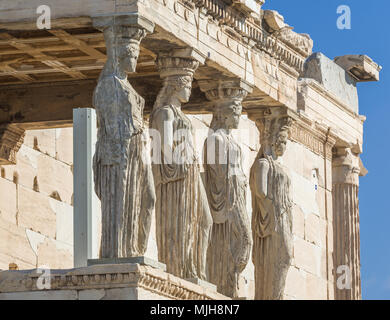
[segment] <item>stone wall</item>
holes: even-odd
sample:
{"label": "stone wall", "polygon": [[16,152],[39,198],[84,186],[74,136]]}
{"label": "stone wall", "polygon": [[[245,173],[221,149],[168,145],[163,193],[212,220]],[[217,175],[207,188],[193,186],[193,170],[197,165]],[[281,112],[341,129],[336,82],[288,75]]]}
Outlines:
{"label": "stone wall", "polygon": [[328,241],[332,226],[328,216],[331,210],[332,200],[330,185],[331,162],[314,153],[306,147],[298,143],[289,141],[283,161],[285,165],[291,169],[290,174],[292,183],[293,203],[293,228],[294,238],[293,261],[287,277],[285,293],[287,298],[305,299],[328,299],[328,291],[334,291],[328,289],[328,285],[332,287],[332,282],[328,281],[328,245]]}
{"label": "stone wall", "polygon": [[6,165],[1,167],[0,188],[0,269],[8,269],[11,264],[16,264],[19,269],[30,269],[45,265],[51,268],[68,268],[73,267],[73,209],[72,205],[73,191],[73,176],[72,171],[73,153],[72,128],[65,129],[33,130],[27,132],[22,146],[17,154],[17,165]]}

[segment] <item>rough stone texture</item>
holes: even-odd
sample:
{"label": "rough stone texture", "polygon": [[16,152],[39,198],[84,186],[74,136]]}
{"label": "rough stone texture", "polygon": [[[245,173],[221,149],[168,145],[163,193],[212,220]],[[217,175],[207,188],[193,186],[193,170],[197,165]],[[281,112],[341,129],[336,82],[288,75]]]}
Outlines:
{"label": "rough stone texture", "polygon": [[369,81],[379,81],[379,74],[382,68],[382,67],[375,63],[372,59],[365,55],[345,55],[347,56],[342,56],[334,58],[334,61],[349,73],[356,81],[360,81],[364,82]]}
{"label": "rough stone texture", "polygon": [[24,130],[10,125],[8,126],[3,125],[2,127],[0,124],[0,164],[16,164],[16,155],[21,145],[22,145],[25,134]]}

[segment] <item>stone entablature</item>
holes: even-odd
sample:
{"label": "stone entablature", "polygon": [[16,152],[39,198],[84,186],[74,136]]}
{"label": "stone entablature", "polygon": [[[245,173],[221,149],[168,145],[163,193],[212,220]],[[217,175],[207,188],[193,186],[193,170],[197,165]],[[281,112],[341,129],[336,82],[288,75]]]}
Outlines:
{"label": "stone entablature", "polygon": [[[332,149],[336,141],[336,136],[331,127],[317,121],[311,119],[303,112],[299,112],[297,113],[283,108],[279,108],[279,112],[288,116],[292,119],[291,127],[289,137],[290,140],[301,144],[309,149],[314,153],[329,160],[332,160]],[[265,116],[269,115],[277,109],[275,108],[269,108],[263,107],[252,113],[248,114],[249,118],[254,121]]]}
{"label": "stone entablature", "polygon": [[[276,36],[269,33],[260,26],[260,21],[251,17],[247,17],[232,7],[228,5],[222,0],[195,0],[191,2],[205,14],[204,18],[209,19],[208,24],[214,22],[218,25],[220,30],[216,35],[218,41],[222,41],[221,32],[225,33],[237,40],[242,44],[249,45],[248,49],[252,47],[265,51],[273,57],[280,59],[290,66],[298,71],[302,71],[304,61],[311,53],[313,43],[310,38],[303,37],[296,33],[291,31],[284,31]],[[174,1],[173,7],[176,14],[183,17],[186,21],[190,21],[193,14],[194,23],[198,24],[195,17],[195,9],[188,5],[188,2]],[[163,5],[169,7],[169,0],[163,0]],[[209,35],[208,29],[208,25],[206,25],[206,31]],[[229,47],[229,40],[227,37],[226,42]]]}
{"label": "stone entablature", "polygon": [[[249,43],[251,39],[255,43],[251,44],[258,47],[258,49],[267,51],[271,56],[275,56],[286,61],[291,67],[301,70],[306,57],[311,54],[312,41],[307,39],[309,45],[297,45],[297,39],[301,37],[294,32],[290,32],[279,39],[269,33],[261,27],[259,19],[247,15],[241,10],[234,5],[233,6],[222,0],[194,0],[186,1],[160,0],[158,1],[150,0],[145,2],[131,3],[115,4],[114,1],[106,1],[100,5],[96,2],[96,6],[86,6],[74,5],[78,10],[77,17],[93,16],[103,12],[110,13],[115,8],[115,12],[126,12],[131,7],[145,8],[147,13],[148,7],[153,8],[153,1],[170,8],[177,15],[184,19],[183,20],[199,26],[199,21],[196,21],[198,15],[197,11],[204,12],[206,18],[213,20],[221,27],[219,32],[224,32],[228,27],[235,37],[244,43]],[[61,7],[62,10],[53,17],[56,19],[77,15],[71,8],[71,4],[68,8],[64,8],[55,0],[51,1],[47,1],[47,5],[53,8]],[[9,23],[15,22],[19,20],[18,15],[0,16],[0,26],[7,23],[7,29],[12,27]],[[3,5],[12,12],[13,4],[10,2]],[[36,8],[35,3],[30,3],[26,7]],[[24,20],[26,21],[36,19],[35,15]],[[163,17],[164,13],[160,11],[162,20],[170,17]],[[163,27],[164,23],[158,23],[159,18],[154,21]]]}
{"label": "stone entablature", "polygon": [[[99,0],[93,5],[80,5],[80,1],[71,2],[64,8],[58,0],[53,0],[46,4],[52,8],[61,8],[61,10],[52,10],[52,29],[87,28],[92,26],[91,17],[104,14],[138,12],[156,24],[156,32],[152,35],[147,37],[149,43],[144,43],[148,50],[153,51],[153,46],[159,42],[171,46],[193,46],[208,58],[210,66],[224,73],[230,73],[256,85],[253,95],[265,97],[274,103],[276,101],[287,105],[294,110],[295,99],[290,82],[298,77],[298,73],[302,70],[305,59],[311,52],[311,40],[294,33],[290,27],[276,34],[271,34],[262,27],[260,21],[250,16],[246,18],[240,11],[225,4],[217,10],[218,6],[203,1],[199,4],[191,1],[187,2],[166,0],[162,1],[153,0],[134,3],[125,3],[115,6],[114,1],[107,1]],[[36,30],[36,15],[20,17],[20,12],[35,12],[37,3],[33,1],[16,8],[14,3],[8,1],[3,5],[8,8],[9,14],[0,17],[0,26],[8,30]],[[255,70],[253,57],[262,53],[265,54],[286,70],[287,76],[275,79],[266,72]],[[71,70],[67,69],[67,73],[74,75],[82,76],[80,70]],[[21,80],[25,76],[25,70],[20,70],[18,75]],[[14,36],[11,41],[18,41]],[[275,88],[274,81],[279,83]],[[209,12],[205,6],[210,6]],[[307,44],[301,46],[302,41]],[[20,22],[22,17],[24,22]]]}
{"label": "stone entablature", "polygon": [[303,120],[294,122],[291,129],[290,139],[299,143],[305,146],[315,153],[329,160],[333,159],[332,158],[332,149],[336,141],[333,133],[329,132],[330,128],[325,128],[318,123],[314,123],[307,119]]}
{"label": "stone entablature", "polygon": [[298,82],[298,103],[297,108],[299,113],[303,115],[307,119],[303,122],[316,123],[321,125],[330,127],[337,138],[345,142],[350,143],[362,142],[363,138],[363,124],[365,120],[365,116],[360,115],[350,109],[350,107],[337,96],[328,90],[316,80],[308,78],[301,78]]}

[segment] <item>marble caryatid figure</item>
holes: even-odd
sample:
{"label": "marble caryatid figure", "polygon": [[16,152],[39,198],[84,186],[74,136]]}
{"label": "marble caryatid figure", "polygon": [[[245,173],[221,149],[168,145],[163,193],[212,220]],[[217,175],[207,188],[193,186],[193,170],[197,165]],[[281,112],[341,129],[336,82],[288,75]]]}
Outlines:
{"label": "marble caryatid figure", "polygon": [[135,71],[140,48],[140,42],[146,33],[145,29],[133,26],[113,24],[103,28],[107,51],[107,60],[99,78],[98,83],[93,95],[93,104],[96,110],[99,127],[95,153],[93,163],[95,186],[95,190],[101,201],[102,219],[102,230],[100,258],[118,258],[140,256],[144,254],[146,250],[152,215],[155,204],[155,197],[154,184],[151,165],[147,158],[151,156],[146,144],[147,138],[144,132],[143,112],[144,100],[132,87],[127,78],[127,74]]}
{"label": "marble caryatid figure", "polygon": [[268,109],[262,118],[257,119],[256,123],[260,131],[261,147],[250,173],[250,184],[252,196],[252,221],[253,243],[252,261],[255,267],[255,300],[274,300],[283,299],[284,288],[287,274],[292,258],[292,202],[290,194],[290,178],[279,160],[285,152],[292,119],[286,116],[273,115]]}
{"label": "marble caryatid figure", "polygon": [[205,89],[207,98],[214,102],[214,112],[210,128],[210,133],[204,144],[205,184],[210,208],[213,219],[212,235],[208,255],[208,278],[210,282],[217,285],[219,292],[231,297],[239,298],[239,276],[246,266],[249,260],[252,243],[252,238],[246,206],[246,193],[248,182],[242,166],[242,149],[232,136],[232,130],[238,128],[242,109],[241,103],[247,94],[246,90],[239,85],[241,80],[215,83],[209,82],[205,84],[199,83],[201,90]]}
{"label": "marble caryatid figure", "polygon": [[199,163],[193,141],[191,120],[181,111],[181,105],[189,101],[194,73],[200,62],[192,58],[176,57],[171,53],[170,55],[160,56],[157,61],[163,86],[158,95],[150,117],[150,124],[152,129],[156,130],[161,141],[153,139],[152,149],[155,156],[158,152],[158,161],[153,156],[152,163],[156,192],[156,236],[159,260],[167,265],[167,272],[182,278],[206,279],[206,258],[212,224],[212,219],[208,205],[206,193],[201,179]]}

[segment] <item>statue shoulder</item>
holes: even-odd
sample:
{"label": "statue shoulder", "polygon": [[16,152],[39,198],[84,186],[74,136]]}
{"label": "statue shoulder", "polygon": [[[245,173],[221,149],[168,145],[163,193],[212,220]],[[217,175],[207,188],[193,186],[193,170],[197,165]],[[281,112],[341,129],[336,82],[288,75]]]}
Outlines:
{"label": "statue shoulder", "polygon": [[114,76],[104,76],[106,77],[99,78],[99,80],[94,90],[94,97],[97,97],[101,100],[113,100],[116,96],[114,93],[114,91],[118,90],[118,84],[119,80]]}
{"label": "statue shoulder", "polygon": [[99,78],[96,88],[97,89],[101,88],[105,88],[114,87],[117,82],[119,82],[119,79],[112,75],[107,75],[109,76],[106,76]]}
{"label": "statue shoulder", "polygon": [[174,113],[172,109],[169,105],[161,107],[160,107],[152,112],[153,120],[162,121],[172,121],[174,118]]}
{"label": "statue shoulder", "polygon": [[225,141],[225,137],[221,133],[220,131],[216,131],[212,133],[208,136],[207,140],[212,140],[219,143],[223,143]]}
{"label": "statue shoulder", "polygon": [[262,158],[257,159],[257,161],[256,162],[261,166],[269,167],[270,166],[269,161],[268,159],[262,157]]}
{"label": "statue shoulder", "polygon": [[108,76],[107,77],[101,78],[99,80],[94,90],[93,95],[93,104],[95,108],[104,108],[109,105],[114,104],[117,99],[115,93],[114,95],[114,90],[116,90],[115,79],[114,77]]}
{"label": "statue shoulder", "polygon": [[270,165],[269,161],[265,158],[259,158],[255,160],[252,167],[252,171],[261,172],[268,172]]}

